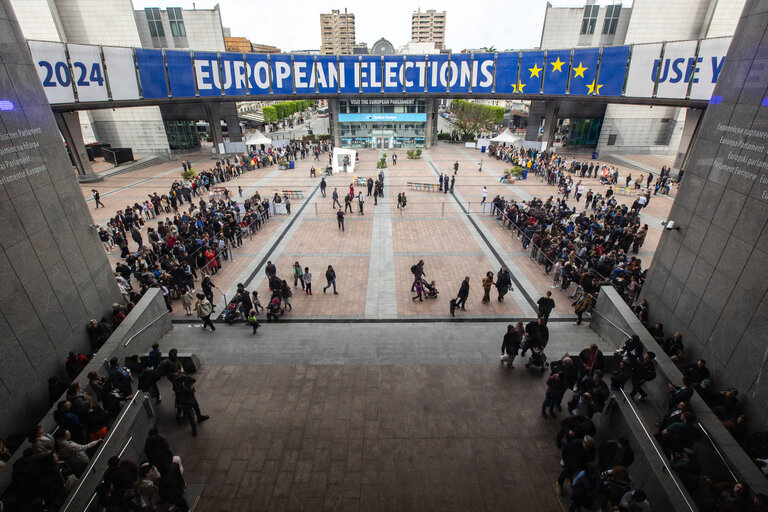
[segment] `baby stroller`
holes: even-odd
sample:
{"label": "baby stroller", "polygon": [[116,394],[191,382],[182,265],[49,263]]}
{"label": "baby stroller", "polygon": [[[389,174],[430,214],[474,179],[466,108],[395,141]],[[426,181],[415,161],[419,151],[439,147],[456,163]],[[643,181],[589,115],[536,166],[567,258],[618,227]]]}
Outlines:
{"label": "baby stroller", "polygon": [[266,307],[266,312],[267,320],[270,321],[273,319],[276,320],[286,312],[282,307],[282,303],[281,298],[277,295],[273,295],[270,301]]}
{"label": "baby stroller", "polygon": [[546,368],[549,366],[546,355],[544,353],[544,347],[531,347],[531,355],[528,361],[525,365],[526,368],[536,367],[540,368],[540,372],[544,373]]}
{"label": "baby stroller", "polygon": [[423,287],[424,293],[426,298],[431,298],[436,299],[439,292],[438,291],[433,281],[430,283],[423,282]]}
{"label": "baby stroller", "polygon": [[240,319],[239,302],[232,300],[228,305],[224,314],[224,319],[227,324],[231,324]]}

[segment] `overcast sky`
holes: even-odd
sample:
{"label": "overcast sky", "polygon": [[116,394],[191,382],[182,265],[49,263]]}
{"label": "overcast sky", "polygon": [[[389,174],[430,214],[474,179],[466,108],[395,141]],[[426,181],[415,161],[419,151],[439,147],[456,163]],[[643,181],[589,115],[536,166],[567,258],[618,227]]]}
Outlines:
{"label": "overcast sky", "polygon": [[[468,48],[495,47],[499,50],[531,48],[539,45],[547,0],[446,0],[420,5],[414,1],[394,0],[379,2],[368,0],[348,0],[346,4],[321,1],[294,0],[265,2],[256,0],[170,0],[132,0],[136,10],[148,7],[182,7],[189,10],[193,7],[209,9],[219,2],[224,26],[231,28],[232,36],[245,36],[253,42],[274,45],[285,51],[320,48],[319,13],[329,13],[333,9],[346,10],[355,14],[356,42],[366,42],[369,47],[382,36],[387,39],[397,48],[410,40],[411,13],[417,8],[447,11],[446,46],[456,51]],[[554,6],[584,6],[585,0],[551,0]],[[599,0],[600,5],[616,3],[612,0]],[[630,6],[632,2],[627,0],[624,5]]]}

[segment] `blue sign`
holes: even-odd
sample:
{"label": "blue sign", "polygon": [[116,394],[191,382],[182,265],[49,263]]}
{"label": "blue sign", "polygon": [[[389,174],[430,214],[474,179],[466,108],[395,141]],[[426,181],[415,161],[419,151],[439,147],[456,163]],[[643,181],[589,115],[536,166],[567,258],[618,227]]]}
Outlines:
{"label": "blue sign", "polygon": [[472,80],[471,76],[472,72],[471,59],[471,54],[456,54],[451,56],[450,63],[450,69],[449,88],[451,93],[468,93]]}
{"label": "blue sign", "polygon": [[194,66],[199,96],[203,97],[222,96],[222,76],[217,52],[196,52],[194,54]]}
{"label": "blue sign", "polygon": [[597,82],[597,68],[599,52],[599,48],[589,48],[587,49],[576,49],[574,51],[571,69],[571,79],[569,89],[571,95],[599,95],[601,86]]}
{"label": "blue sign", "polygon": [[245,62],[242,54],[232,53],[222,53],[220,57],[221,59],[221,66],[223,74],[223,86],[225,95],[230,96],[241,96],[247,94],[247,71]]}
{"label": "blue sign", "polygon": [[497,57],[496,70],[495,93],[499,94],[522,93],[524,88],[520,83],[518,77],[519,53],[500,53]]}
{"label": "blue sign", "polygon": [[382,93],[382,56],[374,56],[366,55],[362,57],[362,62],[360,66],[360,80],[363,93]]}
{"label": "blue sign", "polygon": [[491,53],[484,53],[480,54],[473,54],[472,73],[472,93],[491,93],[494,80],[494,65],[495,55]]}
{"label": "blue sign", "polygon": [[404,77],[405,93],[421,93],[425,92],[426,82],[426,64],[424,56],[407,55],[405,60],[404,69]]}
{"label": "blue sign", "polygon": [[270,62],[272,74],[272,89],[274,94],[293,94],[293,81],[291,73],[291,55],[273,54],[270,57]]}
{"label": "blue sign", "polygon": [[295,84],[295,92],[298,94],[314,94],[316,89],[316,76],[315,71],[314,56],[308,55],[293,55],[293,76]]}
{"label": "blue sign", "polygon": [[192,58],[189,51],[174,51],[168,50],[166,53],[166,63],[168,71],[168,76],[172,97],[196,97],[195,84],[195,74],[193,69]]}
{"label": "blue sign", "polygon": [[402,74],[404,69],[403,65],[404,63],[403,56],[388,55],[383,57],[383,89],[384,93],[399,93],[403,92],[403,83]]}
{"label": "blue sign", "polygon": [[535,51],[533,52],[522,52],[518,85],[519,93],[534,94],[539,94],[541,90],[542,81],[544,73],[544,51]]}
{"label": "blue sign", "polygon": [[334,94],[338,92],[339,79],[338,78],[338,69],[336,63],[337,59],[336,56],[320,55],[316,57],[316,64],[318,91],[319,94]]}
{"label": "blue sign", "polygon": [[246,62],[249,91],[249,95],[264,95],[270,93],[270,72],[268,56],[263,54],[246,54]]}
{"label": "blue sign", "polygon": [[547,52],[547,58],[544,73],[543,93],[548,94],[561,95],[565,94],[567,89],[570,66],[571,54],[571,50],[551,50]]}
{"label": "blue sign", "polygon": [[427,93],[443,93],[447,92],[449,71],[448,56],[440,54],[436,54],[428,56],[428,84]]}
{"label": "blue sign", "polygon": [[358,56],[339,56],[339,73],[340,93],[358,93],[360,89],[359,58]]}
{"label": "blue sign", "polygon": [[168,90],[165,78],[165,65],[163,59],[163,54],[161,50],[135,48],[136,61],[139,72],[139,80],[141,85],[143,98],[154,99],[168,98]]}
{"label": "blue sign", "polygon": [[353,113],[351,114],[339,114],[339,122],[426,122],[427,118],[427,113]]}
{"label": "blue sign", "polygon": [[594,95],[613,96],[621,96],[623,92],[625,77],[627,70],[627,64],[630,48],[627,46],[619,47],[607,47],[603,48],[598,78],[597,89]]}

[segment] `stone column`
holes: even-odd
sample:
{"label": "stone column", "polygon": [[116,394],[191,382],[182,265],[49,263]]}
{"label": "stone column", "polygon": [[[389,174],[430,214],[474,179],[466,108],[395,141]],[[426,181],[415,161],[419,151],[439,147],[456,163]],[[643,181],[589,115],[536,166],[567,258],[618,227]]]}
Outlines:
{"label": "stone column", "polygon": [[686,114],[685,123],[683,128],[683,132],[675,161],[672,167],[676,171],[684,169],[691,149],[693,140],[698,130],[704,111],[703,109],[687,109]]}
{"label": "stone column", "polygon": [[537,141],[540,127],[545,111],[545,102],[540,100],[531,102],[527,125],[525,139],[527,141]]}
{"label": "stone column", "polygon": [[77,112],[54,112],[54,117],[64,140],[70,150],[77,172],[79,182],[96,182],[104,179],[94,173],[87,155],[80,125],[79,116]]}
{"label": "stone column", "polygon": [[340,133],[339,126],[339,122],[338,118],[339,112],[338,100],[333,99],[328,101],[329,115],[329,124],[330,134],[332,138],[335,147],[341,147]]}
{"label": "stone column", "polygon": [[228,128],[228,137],[230,142],[240,142],[243,140],[242,133],[239,122],[239,118],[236,116],[228,116],[224,118]]}
{"label": "stone column", "polygon": [[221,125],[221,103],[207,102],[204,105],[206,116],[210,126],[211,137],[214,149],[213,154],[217,156],[222,155],[219,149],[219,145],[224,143]]}
{"label": "stone column", "polygon": [[545,101],[545,118],[544,131],[542,139],[547,145],[547,149],[551,148],[554,141],[555,131],[556,130],[560,107],[559,101]]}

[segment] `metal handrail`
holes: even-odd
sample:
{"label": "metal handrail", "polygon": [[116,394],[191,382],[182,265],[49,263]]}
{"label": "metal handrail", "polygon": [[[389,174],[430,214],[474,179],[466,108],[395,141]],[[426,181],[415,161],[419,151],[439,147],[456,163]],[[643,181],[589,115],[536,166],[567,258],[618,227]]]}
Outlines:
{"label": "metal handrail", "polygon": [[143,332],[152,325],[159,320],[171,313],[167,310],[161,314],[128,338],[128,339],[122,346],[127,347],[130,342],[136,337]]}
{"label": "metal handrail", "polygon": [[691,512],[696,512],[697,508],[691,504],[686,495],[687,493],[678,483],[675,474],[669,465],[666,456],[659,451],[655,440],[647,430],[642,420],[623,389],[619,390],[622,397],[633,413],[638,423],[645,434],[662,463],[666,472],[670,475],[675,486]]}
{"label": "metal handrail", "polygon": [[629,337],[633,336],[631,334],[625,331],[615,323],[600,313],[597,309],[593,307],[591,310],[591,312],[596,314],[615,328],[624,334],[625,336]]}
{"label": "metal handrail", "polygon": [[124,407],[120,417],[116,422],[112,424],[108,436],[104,441],[101,448],[89,465],[89,471],[85,472],[80,478],[75,491],[70,494],[66,504],[62,511],[63,512],[67,512],[71,503],[86,481],[88,473],[93,471],[94,466],[104,452],[106,447],[120,424],[123,420],[140,393],[136,392],[130,402]]}

